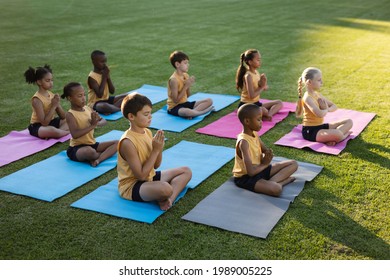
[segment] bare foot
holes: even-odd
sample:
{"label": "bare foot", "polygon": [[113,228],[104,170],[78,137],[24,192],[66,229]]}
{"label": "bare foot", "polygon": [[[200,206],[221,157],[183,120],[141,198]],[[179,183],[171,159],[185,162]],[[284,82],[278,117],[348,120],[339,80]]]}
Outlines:
{"label": "bare foot", "polygon": [[165,211],[169,209],[172,205],[172,203],[170,199],[166,199],[168,200],[160,201],[158,203],[159,205],[161,210]]}
{"label": "bare foot", "polygon": [[324,143],[328,146],[335,146],[337,143],[335,141],[332,141]]}
{"label": "bare foot", "polygon": [[91,161],[90,164],[92,167],[97,167],[95,166],[99,165],[100,161],[99,163],[99,160],[93,160],[95,161]]}
{"label": "bare foot", "polygon": [[272,116],[263,116],[262,119],[266,121],[272,121]]}
{"label": "bare foot", "polygon": [[285,180],[279,183],[283,186],[284,186],[295,181],[296,179],[296,178],[291,176],[291,177],[285,179]]}

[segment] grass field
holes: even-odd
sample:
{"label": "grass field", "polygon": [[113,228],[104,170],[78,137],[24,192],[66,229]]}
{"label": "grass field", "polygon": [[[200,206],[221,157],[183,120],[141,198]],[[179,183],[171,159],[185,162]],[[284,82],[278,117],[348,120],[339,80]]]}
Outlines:
{"label": "grass field", "polygon": [[[293,114],[261,138],[277,155],[321,165],[325,168],[314,181],[306,184],[305,188],[267,238],[263,240],[185,221],[180,218],[231,176],[233,160],[210,177],[151,225],[73,208],[69,205],[117,176],[115,169],[51,203],[36,200],[0,191],[0,259],[324,259],[390,259],[389,173],[390,87],[390,1],[384,0],[308,1],[271,0],[249,1],[243,0],[151,1],[120,0],[116,1],[0,0],[0,82],[1,86],[0,137],[13,130],[21,130],[27,127],[31,113],[30,99],[37,87],[25,83],[23,75],[28,66],[51,65],[54,72],[54,92],[61,92],[64,85],[71,81],[80,81],[85,85],[91,66],[89,55],[94,48],[107,52],[112,78],[119,94],[146,84],[164,86],[173,69],[168,60],[169,54],[176,49],[184,50],[190,57],[190,73],[198,79],[192,90],[236,95],[234,77],[241,53],[250,47],[261,50],[263,61],[261,71],[267,73],[270,89],[263,97],[294,102],[297,98],[296,81],[305,67],[315,66],[322,70],[324,82],[323,93],[340,107],[378,114],[357,139],[351,141],[339,157],[272,145],[299,122]],[[167,133],[166,149],[182,140],[233,147],[236,141],[197,134],[195,130],[236,109],[234,104],[181,133]],[[2,167],[0,171],[2,177],[49,157],[67,148],[68,142]],[[126,130],[129,124],[122,119],[95,131],[96,137],[113,129]],[[153,110],[161,108],[165,104],[159,103]],[[65,109],[70,108],[66,101],[62,101]]]}

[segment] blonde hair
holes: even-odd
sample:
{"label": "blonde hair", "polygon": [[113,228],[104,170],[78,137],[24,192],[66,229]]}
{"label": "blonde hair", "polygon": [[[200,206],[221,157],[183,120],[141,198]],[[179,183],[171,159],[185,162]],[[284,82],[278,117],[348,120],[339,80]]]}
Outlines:
{"label": "blonde hair", "polygon": [[303,102],[302,97],[303,99],[302,93],[302,89],[309,80],[312,80],[317,73],[321,73],[321,71],[317,68],[313,67],[309,67],[305,69],[302,74],[298,80],[298,99],[296,109],[296,115],[297,117],[301,117],[303,113]]}

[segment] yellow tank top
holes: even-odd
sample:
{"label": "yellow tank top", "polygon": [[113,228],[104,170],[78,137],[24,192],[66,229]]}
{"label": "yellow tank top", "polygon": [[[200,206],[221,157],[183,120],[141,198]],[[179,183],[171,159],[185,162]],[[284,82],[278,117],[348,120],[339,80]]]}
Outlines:
{"label": "yellow tank top", "polygon": [[[37,98],[41,101],[43,105],[43,109],[46,116],[49,112],[51,107],[51,100],[53,99],[54,95],[53,93],[49,91],[49,96],[47,97],[41,94],[37,91],[33,96],[31,99],[31,102],[33,98]],[[33,107],[32,115],[30,121],[31,124],[38,123],[40,122],[37,115]],[[56,118],[55,117],[55,115],[53,115],[52,119]]]}
{"label": "yellow tank top", "polygon": [[184,82],[189,78],[189,75],[186,73],[184,73],[183,77],[179,76],[176,71],[171,75],[171,76],[168,82],[168,99],[167,101],[168,109],[172,109],[173,108],[179,104],[181,104],[187,101],[187,95],[183,96],[179,101],[178,103],[175,103],[172,98],[172,92],[171,90],[169,81],[172,79],[176,79],[178,83],[178,93],[180,93],[184,86]]}
{"label": "yellow tank top", "polygon": [[[90,126],[91,117],[92,109],[86,106],[84,106],[84,111],[76,111],[71,109],[67,111],[72,114],[75,119],[77,126],[78,129],[83,129],[89,126]],[[84,144],[85,145],[92,145],[96,143],[96,141],[94,137],[94,130],[91,130],[91,131],[84,135],[76,139],[72,138],[70,140],[70,146],[72,147]]]}
{"label": "yellow tank top", "polygon": [[[101,98],[98,97],[93,89],[89,87],[88,81],[87,83],[88,87],[88,106],[92,108],[93,108],[94,104],[98,101],[104,100],[108,100],[110,95],[109,92],[109,88],[107,82],[104,89],[104,92]],[[93,71],[91,71],[88,77],[90,77],[93,79],[100,85],[102,81],[102,75]]]}
{"label": "yellow tank top", "polygon": [[[241,102],[248,103],[255,103],[259,101],[260,99],[260,95],[255,96],[253,99],[249,97],[249,93],[245,82],[244,80],[243,88],[241,94]],[[257,90],[259,86],[258,84],[260,80],[260,76],[258,72],[253,73],[249,71],[247,71],[244,77],[244,78],[248,76],[249,74],[252,78],[252,82],[254,91],[256,91]]]}
{"label": "yellow tank top", "polygon": [[245,140],[248,142],[250,155],[252,162],[253,165],[259,165],[261,162],[262,151],[260,141],[258,136],[254,133],[253,136],[250,136],[242,132],[242,133],[239,134],[237,138],[236,145],[235,161],[232,173],[234,177],[242,177],[242,176],[247,174],[247,172],[243,159],[238,156],[238,154],[239,144],[241,140]]}
{"label": "yellow tank top", "polygon": [[305,102],[306,99],[308,98],[312,98],[316,106],[319,108],[318,98],[320,98],[320,94],[316,93],[312,96],[310,94],[309,96],[307,92],[304,94],[303,101],[303,120],[302,125],[305,126],[317,126],[323,124],[323,117],[319,117],[314,114],[309,108]]}
{"label": "yellow tank top", "polygon": [[[145,133],[142,134],[134,132],[129,129],[123,134],[118,144],[118,157],[117,170],[119,183],[118,188],[120,195],[125,198],[131,200],[132,189],[134,185],[138,180],[135,176],[133,172],[129,167],[127,162],[121,155],[119,151],[123,140],[128,139],[133,143],[137,151],[139,159],[142,165],[146,162],[150,155],[152,150],[152,140],[153,138],[152,133],[149,129],[145,128]],[[155,171],[153,168],[147,177],[146,181],[152,181],[155,175]]]}

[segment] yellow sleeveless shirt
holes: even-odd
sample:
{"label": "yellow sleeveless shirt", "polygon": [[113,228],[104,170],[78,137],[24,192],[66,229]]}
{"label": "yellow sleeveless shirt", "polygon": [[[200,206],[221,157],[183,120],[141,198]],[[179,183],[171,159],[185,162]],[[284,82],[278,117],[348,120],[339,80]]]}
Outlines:
{"label": "yellow sleeveless shirt", "polygon": [[[123,140],[128,139],[133,143],[137,151],[139,159],[142,165],[143,165],[150,156],[152,149],[152,140],[153,138],[152,133],[149,129],[145,128],[145,133],[142,134],[134,132],[129,129],[123,134],[118,144],[118,157],[117,170],[119,183],[118,188],[120,196],[126,199],[132,200],[132,190],[135,184],[138,180],[135,176],[133,172],[129,167],[127,162],[121,155],[119,151]],[[156,170],[152,169],[147,177],[146,181],[152,181]]]}
{"label": "yellow sleeveless shirt", "polygon": [[178,83],[178,93],[180,93],[184,86],[184,82],[189,78],[189,75],[187,73],[183,73],[183,77],[179,76],[176,71],[170,76],[168,83],[168,99],[167,101],[168,109],[171,109],[178,105],[183,103],[187,101],[187,94],[182,97],[179,101],[178,103],[175,103],[172,98],[172,92],[171,90],[169,81],[172,79],[176,79]]}
{"label": "yellow sleeveless shirt", "polygon": [[[87,81],[88,89],[88,106],[91,108],[93,108],[94,104],[98,101],[104,100],[108,100],[110,95],[109,90],[108,83],[106,83],[104,90],[104,92],[101,98],[98,97],[93,89],[89,87],[89,83]],[[102,81],[102,74],[97,73],[93,71],[91,71],[88,77],[90,77],[93,79],[100,85]]]}
{"label": "yellow sleeveless shirt", "polygon": [[[37,98],[42,102],[45,115],[47,115],[50,110],[51,106],[51,100],[53,99],[54,95],[53,93],[49,91],[49,97],[48,97],[41,95],[38,91],[33,95],[34,96],[30,99],[33,100],[33,98]],[[30,124],[38,123],[40,122],[37,115],[33,107],[33,110],[30,121]],[[53,115],[52,119],[56,118],[55,117],[55,115]]]}
{"label": "yellow sleeveless shirt", "polygon": [[302,125],[305,126],[317,126],[323,124],[323,117],[319,117],[314,114],[309,108],[305,102],[306,99],[308,98],[312,98],[316,106],[319,108],[319,105],[318,100],[320,97],[321,96],[317,93],[313,96],[308,95],[307,91],[304,95],[303,102],[303,120]]}
{"label": "yellow sleeveless shirt", "polygon": [[[250,99],[249,94],[245,81],[244,80],[243,87],[241,94],[241,102],[248,103],[255,103],[259,101],[260,100],[260,96],[258,95],[254,97],[256,98],[251,98]],[[244,77],[248,76],[249,74],[252,78],[252,82],[254,91],[256,91],[257,90],[259,86],[258,84],[260,80],[260,75],[257,71],[254,73],[247,71]]]}
{"label": "yellow sleeveless shirt", "polygon": [[[72,114],[76,122],[77,126],[79,129],[83,129],[91,125],[90,123],[91,119],[92,108],[91,110],[88,106],[84,106],[84,111],[76,111],[71,109],[67,111]],[[91,130],[91,131],[84,135],[76,139],[72,138],[70,140],[70,146],[72,147],[84,144],[85,145],[92,145],[96,143],[96,141],[94,137],[94,130]]]}
{"label": "yellow sleeveless shirt", "polygon": [[238,178],[243,176],[247,174],[247,171],[242,157],[241,159],[238,155],[239,144],[241,140],[245,140],[248,142],[250,155],[252,162],[253,165],[258,165],[261,163],[262,151],[260,141],[258,136],[254,133],[252,137],[242,132],[238,135],[235,148],[236,148],[235,159],[234,165],[232,173],[233,173],[233,176]]}

